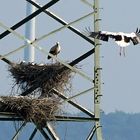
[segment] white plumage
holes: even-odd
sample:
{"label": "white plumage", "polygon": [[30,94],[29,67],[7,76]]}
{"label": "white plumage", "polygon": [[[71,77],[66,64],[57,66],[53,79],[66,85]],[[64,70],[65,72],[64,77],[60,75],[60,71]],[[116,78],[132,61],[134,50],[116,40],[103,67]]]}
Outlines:
{"label": "white plumage", "polygon": [[136,32],[129,33],[117,32],[113,32],[103,31],[93,32],[88,29],[85,29],[88,31],[86,32],[87,36],[88,36],[92,38],[99,39],[99,40],[108,41],[110,37],[111,38],[114,39],[118,46],[119,44],[120,48],[120,56],[123,48],[123,53],[125,57],[125,47],[129,46],[131,41],[132,41],[133,45],[136,45],[140,43],[140,31],[137,27]]}
{"label": "white plumage", "polygon": [[[57,43],[50,49],[49,53],[50,53],[56,56],[60,53],[61,48],[59,42],[55,42]],[[48,55],[48,59],[50,59],[52,57]]]}

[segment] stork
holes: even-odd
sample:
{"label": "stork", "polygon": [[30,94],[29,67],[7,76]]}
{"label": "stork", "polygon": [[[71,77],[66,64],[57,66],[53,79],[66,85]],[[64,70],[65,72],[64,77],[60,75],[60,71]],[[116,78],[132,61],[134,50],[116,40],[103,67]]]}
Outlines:
{"label": "stork", "polygon": [[118,32],[113,32],[103,31],[93,32],[89,29],[86,28],[86,32],[87,36],[93,38],[98,39],[104,41],[108,41],[110,37],[111,38],[114,39],[118,46],[119,44],[120,48],[120,54],[121,56],[123,50],[123,54],[125,57],[125,48],[130,45],[131,40],[134,46],[135,45],[136,45],[140,43],[140,29],[137,28],[135,32],[128,33]]}
{"label": "stork", "polygon": [[[55,56],[57,57],[57,56],[60,52],[61,48],[59,42],[55,42],[57,43],[50,49],[49,53],[50,53]],[[52,57],[48,55],[48,57],[46,58],[50,59]],[[53,61],[53,58],[52,59]]]}

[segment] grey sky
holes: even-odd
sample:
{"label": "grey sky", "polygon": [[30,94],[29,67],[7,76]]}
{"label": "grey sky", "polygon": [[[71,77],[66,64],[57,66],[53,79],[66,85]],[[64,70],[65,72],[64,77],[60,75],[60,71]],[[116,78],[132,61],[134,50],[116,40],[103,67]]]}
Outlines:
{"label": "grey sky", "polygon": [[[140,68],[139,55],[140,45],[135,46],[131,45],[126,49],[126,57],[119,56],[119,48],[112,40],[108,43],[102,42],[101,51],[101,67],[103,68],[102,73],[102,81],[105,85],[102,85],[102,108],[105,112],[109,112],[117,110],[121,110],[127,112],[140,112],[140,104],[139,100],[140,82],[139,74]],[[118,1],[110,0],[106,1],[102,0],[100,2],[101,11],[100,9],[100,16],[102,20],[100,24],[101,30],[129,32],[135,31],[137,27],[140,27],[139,10],[140,0],[127,1],[129,0],[116,0]],[[58,56],[63,60],[70,61],[78,57],[78,56],[91,49],[93,47],[88,42],[82,39],[69,30],[65,29],[62,31],[57,33],[38,43],[41,46],[48,51],[52,45],[59,41],[62,47],[62,53]],[[49,9],[54,12],[65,20],[69,22],[73,21],[82,16],[87,14],[93,10],[88,6],[78,0],[61,0],[57,4]],[[10,27],[25,17],[25,12],[26,4],[25,0],[16,0],[8,1],[10,0],[5,0],[1,2],[0,11],[1,15],[0,17],[0,21],[4,23]],[[61,25],[46,15],[42,13],[36,19],[36,34],[37,38],[61,26]],[[0,71],[1,75],[0,86],[1,95],[6,95],[10,93],[12,85],[12,80],[7,72],[7,65],[0,60]],[[24,44],[24,42],[20,40],[16,37],[11,34],[1,40],[0,47],[1,47],[0,54],[4,54]],[[91,83],[76,75],[73,81],[73,87],[72,94],[73,94],[91,87]],[[90,76],[92,76],[93,66],[93,56],[90,57],[78,65],[82,68],[82,70]],[[81,96],[80,98],[76,98],[76,101],[83,105],[92,110],[93,104],[92,105],[93,97],[91,92],[86,95]],[[93,16],[73,25],[77,28],[83,32],[84,28],[90,26],[93,30]],[[7,57],[14,61],[19,62],[23,59],[23,50]],[[46,63],[47,61],[46,56],[40,52],[36,51],[36,57],[35,62],[40,63]],[[15,30],[24,35],[24,26],[23,26],[17,30]],[[47,1],[41,0],[36,1],[43,5]],[[0,32],[4,31],[1,27]],[[88,0],[92,3],[94,1]]]}

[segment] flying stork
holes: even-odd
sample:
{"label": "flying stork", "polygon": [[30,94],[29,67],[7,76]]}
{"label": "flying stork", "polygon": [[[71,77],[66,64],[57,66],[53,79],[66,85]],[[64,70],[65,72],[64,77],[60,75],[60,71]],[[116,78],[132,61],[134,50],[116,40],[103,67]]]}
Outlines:
{"label": "flying stork", "polygon": [[[59,42],[55,42],[57,43],[50,49],[49,53],[50,53],[57,57],[57,56],[60,52],[61,48]],[[50,59],[52,57],[48,55],[48,57],[46,58]],[[53,58],[52,59],[53,61]]]}
{"label": "flying stork", "polygon": [[128,33],[118,32],[113,32],[103,31],[93,32],[89,29],[86,28],[86,32],[87,36],[93,38],[98,39],[104,41],[108,41],[110,37],[111,38],[114,39],[116,43],[120,46],[120,56],[123,50],[124,57],[125,55],[125,47],[129,46],[130,45],[130,41],[132,41],[133,45],[136,45],[140,43],[140,29],[137,28],[135,32]]}

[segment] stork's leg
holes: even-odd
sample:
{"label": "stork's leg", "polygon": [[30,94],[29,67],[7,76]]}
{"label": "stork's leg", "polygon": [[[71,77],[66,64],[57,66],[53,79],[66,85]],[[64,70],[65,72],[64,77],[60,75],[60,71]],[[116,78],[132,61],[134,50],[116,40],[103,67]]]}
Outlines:
{"label": "stork's leg", "polygon": [[123,48],[123,54],[125,57],[125,48]]}
{"label": "stork's leg", "polygon": [[121,57],[122,48],[121,46],[120,48],[120,52],[119,53]]}

